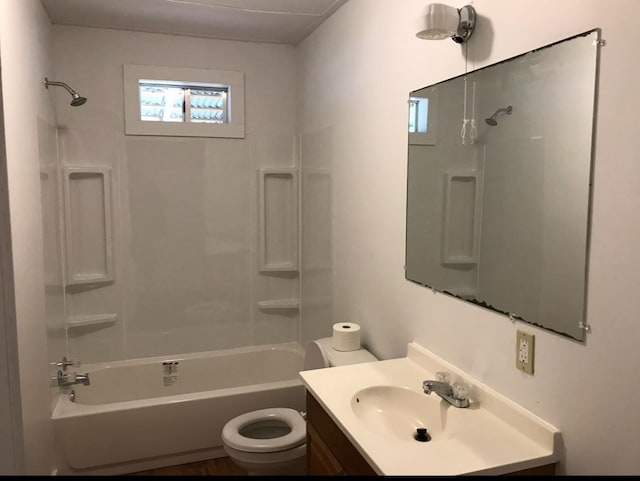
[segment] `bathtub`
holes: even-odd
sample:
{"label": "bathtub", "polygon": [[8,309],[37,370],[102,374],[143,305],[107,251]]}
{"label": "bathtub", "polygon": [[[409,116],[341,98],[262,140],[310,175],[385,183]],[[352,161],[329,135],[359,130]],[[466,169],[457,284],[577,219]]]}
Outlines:
{"label": "bathtub", "polygon": [[76,372],[89,373],[90,386],[77,385],[65,389],[65,394],[60,396],[52,415],[57,443],[60,448],[59,474],[120,474],[225,456],[222,446],[221,431],[228,420],[244,412],[271,407],[289,407],[304,411],[304,388],[298,373],[303,367],[304,351],[297,342],[191,354],[82,365]]}

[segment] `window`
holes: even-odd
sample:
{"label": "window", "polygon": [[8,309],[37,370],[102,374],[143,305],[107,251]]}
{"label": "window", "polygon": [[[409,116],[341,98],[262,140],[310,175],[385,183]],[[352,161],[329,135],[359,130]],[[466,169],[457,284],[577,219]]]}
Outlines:
{"label": "window", "polygon": [[185,122],[224,123],[228,121],[227,102],[229,87],[219,87],[207,85],[198,86],[194,85],[175,85],[175,83],[157,80],[139,80],[140,121]]}
{"label": "window", "polygon": [[125,133],[129,135],[198,136],[207,137],[221,137],[244,138],[244,89],[243,74],[239,72],[203,69],[192,69],[134,65],[124,65]]}

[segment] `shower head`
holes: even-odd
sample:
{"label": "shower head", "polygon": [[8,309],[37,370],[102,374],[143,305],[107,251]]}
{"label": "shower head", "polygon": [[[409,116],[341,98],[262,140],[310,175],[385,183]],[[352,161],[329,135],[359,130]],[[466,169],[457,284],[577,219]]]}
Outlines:
{"label": "shower head", "polygon": [[45,87],[48,89],[50,85],[56,86],[60,86],[64,88],[71,94],[72,98],[70,105],[75,107],[76,106],[80,106],[87,102],[87,98],[80,96],[76,91],[71,88],[64,82],[50,81],[45,77]]}
{"label": "shower head", "polygon": [[70,103],[71,106],[79,106],[84,104],[87,100],[87,98],[83,97],[76,93],[75,93],[71,95],[73,96],[72,100]]}
{"label": "shower head", "polygon": [[513,110],[512,106],[509,105],[508,107],[504,108],[500,108],[490,117],[486,119],[485,120],[486,123],[491,126],[496,126],[498,123],[496,119],[497,117],[500,113],[504,112],[510,115],[511,114]]}

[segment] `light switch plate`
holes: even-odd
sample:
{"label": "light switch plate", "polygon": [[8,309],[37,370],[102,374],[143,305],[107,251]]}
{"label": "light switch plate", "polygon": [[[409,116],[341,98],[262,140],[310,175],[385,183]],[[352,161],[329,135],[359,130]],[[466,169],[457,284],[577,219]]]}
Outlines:
{"label": "light switch plate", "polygon": [[529,374],[534,374],[534,357],[535,337],[533,334],[529,334],[519,330],[517,331],[516,348],[516,367],[521,370]]}

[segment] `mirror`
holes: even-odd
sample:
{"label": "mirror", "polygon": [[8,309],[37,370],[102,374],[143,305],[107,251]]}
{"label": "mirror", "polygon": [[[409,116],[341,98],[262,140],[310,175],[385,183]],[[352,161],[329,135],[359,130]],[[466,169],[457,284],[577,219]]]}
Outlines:
{"label": "mirror", "polygon": [[600,30],[596,29],[410,93],[406,229],[406,279],[578,340],[584,340],[586,287],[590,213],[592,153],[600,37]]}

